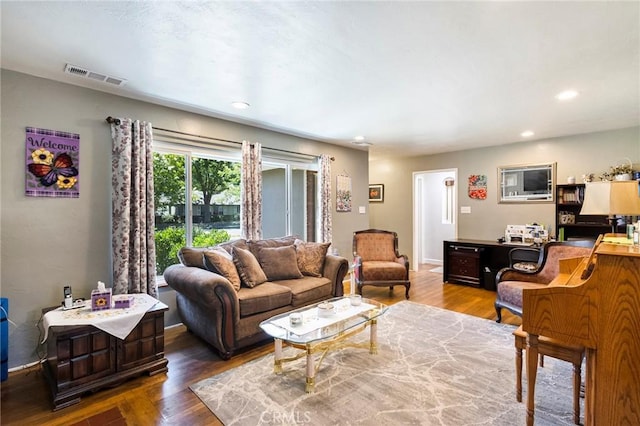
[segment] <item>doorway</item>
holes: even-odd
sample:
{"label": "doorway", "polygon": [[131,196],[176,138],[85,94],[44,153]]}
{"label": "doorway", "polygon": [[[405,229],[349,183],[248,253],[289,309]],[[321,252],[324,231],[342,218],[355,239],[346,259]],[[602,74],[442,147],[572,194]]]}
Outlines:
{"label": "doorway", "polygon": [[413,172],[413,203],[414,207],[413,224],[413,251],[414,255],[413,264],[417,266],[424,263],[442,265],[443,261],[443,241],[457,238],[457,190],[458,186],[457,169],[442,169],[440,170]]}

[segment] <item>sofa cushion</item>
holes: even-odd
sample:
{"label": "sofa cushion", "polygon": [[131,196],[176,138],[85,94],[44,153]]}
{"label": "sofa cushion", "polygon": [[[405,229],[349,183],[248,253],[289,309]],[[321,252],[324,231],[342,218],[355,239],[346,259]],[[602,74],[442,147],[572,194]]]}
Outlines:
{"label": "sofa cushion", "polygon": [[297,239],[294,244],[296,252],[297,264],[300,271],[303,275],[318,277],[322,276],[325,257],[330,243],[321,243],[307,242]]}
{"label": "sofa cushion", "polygon": [[285,306],[290,305],[292,300],[292,295],[291,291],[288,287],[269,282],[266,282],[253,288],[242,287],[237,293],[240,309],[240,316],[244,317],[273,310]]}
{"label": "sofa cushion", "polygon": [[307,276],[301,279],[285,280],[276,281],[272,284],[275,284],[289,288],[292,295],[292,301],[291,303],[293,307],[299,307],[315,301],[332,297],[332,284],[330,279],[323,277],[313,277]]}
{"label": "sofa cushion", "polygon": [[519,281],[502,281],[497,284],[497,299],[511,305],[518,307],[523,307],[522,300],[523,289],[535,289],[548,287],[547,285],[538,283]]}
{"label": "sofa cushion", "polygon": [[406,267],[402,264],[390,261],[364,261],[362,264],[362,281],[383,281],[387,280],[391,281],[398,280],[407,280],[407,274]]}
{"label": "sofa cushion", "polygon": [[232,251],[233,261],[243,284],[248,287],[252,288],[267,281],[267,278],[259,263],[253,254],[248,250],[242,249],[238,247],[234,247]]}
{"label": "sofa cushion", "polygon": [[257,257],[258,255],[258,251],[262,248],[270,248],[286,246],[293,245],[297,237],[295,236],[287,236],[283,237],[275,238],[270,238],[262,240],[247,240],[246,244],[251,252]]}
{"label": "sofa cushion", "polygon": [[272,248],[261,248],[258,252],[258,261],[268,280],[270,281],[286,279],[293,279],[302,278],[303,276],[298,267],[295,248],[292,245]]}
{"label": "sofa cushion", "polygon": [[222,248],[216,246],[216,248],[204,250],[204,262],[207,269],[225,277],[232,285],[236,291],[240,289],[241,285],[241,279],[237,271],[232,255]]}
{"label": "sofa cushion", "polygon": [[177,255],[181,263],[186,266],[191,267],[197,267],[202,269],[206,269],[204,262],[204,252],[205,248],[199,248],[183,247],[178,251]]}

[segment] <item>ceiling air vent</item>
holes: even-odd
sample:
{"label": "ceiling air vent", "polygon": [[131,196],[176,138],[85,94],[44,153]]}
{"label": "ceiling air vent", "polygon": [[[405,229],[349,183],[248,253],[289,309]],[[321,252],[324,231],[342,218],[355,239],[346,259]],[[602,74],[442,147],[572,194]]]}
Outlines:
{"label": "ceiling air vent", "polygon": [[109,84],[118,86],[122,86],[126,84],[127,80],[111,76],[96,72],[77,66],[69,64],[66,64],[64,72],[69,74]]}

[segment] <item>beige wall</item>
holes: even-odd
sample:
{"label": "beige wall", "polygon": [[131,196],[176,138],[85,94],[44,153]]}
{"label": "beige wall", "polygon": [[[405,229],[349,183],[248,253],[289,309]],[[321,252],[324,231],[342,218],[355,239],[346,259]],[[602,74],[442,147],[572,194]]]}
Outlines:
{"label": "beige wall", "polygon": [[[1,70],[1,158],[0,287],[2,297],[9,298],[10,317],[18,326],[10,325],[9,366],[14,367],[35,361],[38,332],[34,326],[40,317],[42,308],[60,304],[63,286],[72,285],[74,297],[87,297],[100,279],[111,286],[110,261],[110,127],[105,121],[106,116],[129,117],[152,122],[154,126],[237,141],[246,140],[261,142],[264,147],[279,148],[313,155],[330,154],[336,158],[332,166],[334,194],[336,176],[346,170],[353,179],[354,209],[351,213],[336,213],[333,206],[333,242],[342,255],[351,253],[351,235],[353,231],[368,227],[369,214],[357,214],[357,205],[367,205],[368,170],[368,152],[331,145],[120,97],[9,71]],[[29,126],[80,133],[80,199],[63,199],[26,197],[24,193],[25,130]],[[163,289],[160,298],[172,308],[166,318],[166,324],[176,323],[174,292]]]}
{"label": "beige wall", "polygon": [[[458,168],[458,238],[494,240],[503,235],[505,226],[509,224],[539,223],[555,227],[555,204],[520,204],[506,205],[497,203],[497,168],[501,166],[528,163],[557,162],[557,183],[566,183],[566,177],[574,175],[580,182],[582,174],[591,173],[598,175],[613,165],[624,162],[627,157],[633,162],[636,170],[640,168],[640,127],[631,128],[527,142],[419,157],[384,159],[369,162],[371,184],[385,184],[385,203],[372,203],[370,209],[370,223],[372,227],[393,230],[399,234],[399,250],[413,259],[412,173],[421,171]],[[467,177],[473,174],[485,174],[488,178],[488,196],[486,200],[471,200],[467,194]],[[471,214],[459,214],[460,206],[471,206]]]}

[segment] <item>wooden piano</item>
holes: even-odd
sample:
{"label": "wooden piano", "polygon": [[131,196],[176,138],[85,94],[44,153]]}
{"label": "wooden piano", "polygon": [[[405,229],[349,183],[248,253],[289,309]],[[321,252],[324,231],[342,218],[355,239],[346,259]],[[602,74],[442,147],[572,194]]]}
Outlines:
{"label": "wooden piano", "polygon": [[539,336],[551,337],[572,344],[586,347],[585,425],[640,425],[640,249],[634,246],[601,242],[601,236],[596,243],[590,258],[562,260],[560,274],[547,288],[523,290],[523,330],[529,334],[527,340],[527,425],[533,425],[534,413],[534,392],[538,355],[537,344]]}

